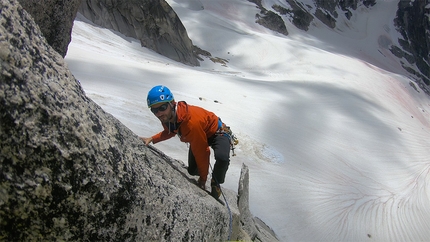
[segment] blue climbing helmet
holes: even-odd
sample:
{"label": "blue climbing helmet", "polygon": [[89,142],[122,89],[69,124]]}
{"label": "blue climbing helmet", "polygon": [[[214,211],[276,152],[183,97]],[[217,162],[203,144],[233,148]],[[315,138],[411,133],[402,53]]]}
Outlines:
{"label": "blue climbing helmet", "polygon": [[159,85],[154,87],[148,92],[147,101],[148,108],[155,104],[159,103],[170,102],[174,100],[173,94],[171,92],[168,87],[161,85]]}

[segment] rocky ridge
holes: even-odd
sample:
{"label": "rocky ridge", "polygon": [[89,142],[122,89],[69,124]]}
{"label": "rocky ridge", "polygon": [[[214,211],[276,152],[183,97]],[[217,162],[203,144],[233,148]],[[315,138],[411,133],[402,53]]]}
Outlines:
{"label": "rocky ridge", "polygon": [[165,0],[134,0],[122,1],[100,0],[83,0],[79,10],[82,15],[94,23],[99,26],[117,31],[128,37],[132,37],[140,40],[142,46],[146,47],[153,50],[162,55],[183,63],[194,66],[199,66],[196,51],[181,21],[175,12]]}

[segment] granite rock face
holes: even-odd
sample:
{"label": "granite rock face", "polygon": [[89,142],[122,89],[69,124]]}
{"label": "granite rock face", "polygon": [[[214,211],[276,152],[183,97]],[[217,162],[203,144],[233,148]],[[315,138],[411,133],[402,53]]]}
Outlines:
{"label": "granite rock face", "polygon": [[[222,241],[248,238],[239,211],[248,209],[237,207],[237,193],[224,189],[230,210],[193,183],[195,178],[189,177],[180,162],[165,156],[154,148],[144,146],[136,135],[87,97],[79,83],[68,69],[61,55],[48,44],[34,21],[16,0],[0,0],[0,178],[0,239],[7,241]],[[277,238],[264,233],[258,233],[254,238],[261,241],[271,241]],[[257,227],[261,225],[253,224],[245,226]],[[247,222],[253,219],[242,219]]]}
{"label": "granite rock face", "polygon": [[122,1],[100,0],[83,0],[79,10],[82,15],[99,26],[117,31],[129,37],[139,39],[142,45],[157,52],[162,55],[183,63],[194,66],[200,65],[196,57],[194,47],[181,21],[175,12],[165,0],[132,0]]}
{"label": "granite rock face", "polygon": [[74,20],[81,2],[81,0],[69,0],[65,1],[61,0],[19,0],[22,7],[29,13],[30,13],[34,20],[39,26],[48,43],[59,53],[64,57],[67,52],[68,46],[71,40],[72,29]]}

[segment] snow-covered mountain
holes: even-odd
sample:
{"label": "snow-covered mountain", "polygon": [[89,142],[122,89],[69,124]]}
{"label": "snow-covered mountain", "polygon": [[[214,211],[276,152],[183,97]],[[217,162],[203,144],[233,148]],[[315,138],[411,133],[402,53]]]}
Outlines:
{"label": "snow-covered mountain", "polygon": [[[381,53],[384,57],[397,60],[404,70],[408,71],[412,78],[429,94],[430,76],[430,63],[429,59],[430,45],[430,4],[426,1],[392,1],[388,1],[392,7],[396,6],[397,10],[395,15],[385,19],[384,32],[379,36],[372,36],[377,38],[379,48],[388,49],[389,53]],[[337,33],[342,34],[343,29],[357,28],[357,19],[362,17],[363,12],[369,11],[374,12],[373,7],[378,8],[381,1],[371,0],[347,1],[332,0],[320,1],[297,0],[275,1],[268,1],[254,0],[259,6],[263,15],[269,16],[278,15],[282,16],[282,21],[274,21],[276,27],[283,21],[292,23],[298,28],[307,31],[311,25],[322,23]],[[343,34],[350,36],[349,31]],[[389,28],[393,22],[394,24],[393,28]],[[367,24],[374,24],[370,20]],[[268,19],[276,19],[273,16]]]}
{"label": "snow-covered mountain", "polygon": [[[381,241],[420,241],[430,239],[430,140],[430,100],[390,50],[390,43],[397,43],[400,36],[393,21],[398,8],[398,1],[378,1],[370,8],[360,3],[351,15],[339,15],[335,28],[331,28],[321,21],[312,21],[307,31],[297,28],[292,21],[284,21],[288,35],[278,33],[256,23],[256,15],[261,15],[261,8],[252,2],[236,0],[215,1],[211,0],[169,0],[168,2],[182,21],[193,44],[211,53],[212,58],[204,57],[199,67],[192,67],[178,63],[142,47],[139,41],[91,24],[80,15],[75,22],[72,38],[66,60],[73,73],[81,82],[88,96],[119,119],[139,136],[149,136],[161,130],[159,122],[145,106],[146,92],[154,85],[165,84],[174,92],[175,98],[213,111],[232,127],[240,142],[231,161],[224,188],[236,190],[241,164],[246,163],[250,170],[250,211],[267,223],[282,241],[360,241],[370,239]],[[188,147],[176,138],[156,145],[167,154],[186,163]],[[276,4],[287,9],[289,4],[284,1],[261,1],[261,6],[269,11]],[[303,2],[303,7],[312,8],[314,1]]]}
{"label": "snow-covered mountain", "polygon": [[[430,47],[430,21],[429,14],[430,6],[426,1],[364,0],[351,1],[329,0],[320,1],[308,0],[247,0],[258,8],[258,12],[252,14],[256,23],[276,32],[287,35],[292,26],[285,26],[293,24],[295,28],[307,31],[313,26],[324,25],[328,28],[328,32],[334,31],[338,34],[343,34],[354,39],[362,37],[351,35],[350,31],[343,31],[350,28],[363,34],[362,29],[356,29],[364,23],[357,23],[357,19],[366,19],[366,12],[378,11],[381,2],[386,2],[390,4],[390,11],[384,11],[396,14],[384,17],[384,32],[379,36],[374,36],[381,49],[390,50],[380,54],[386,59],[397,60],[401,71],[406,70],[418,85],[429,93],[430,77],[429,51]],[[146,0],[143,5],[141,0],[133,0],[113,2],[108,0],[86,0],[80,5],[79,12],[99,26],[117,31],[127,36],[139,39],[142,45],[172,59],[189,65],[198,66],[201,55],[206,56],[211,54],[208,50],[203,50],[198,46],[193,45],[181,20],[165,0]],[[177,1],[177,3],[186,4],[199,9],[192,10],[204,10],[205,5],[198,1]],[[373,25],[372,21],[364,24]],[[45,15],[39,19],[47,19]]]}

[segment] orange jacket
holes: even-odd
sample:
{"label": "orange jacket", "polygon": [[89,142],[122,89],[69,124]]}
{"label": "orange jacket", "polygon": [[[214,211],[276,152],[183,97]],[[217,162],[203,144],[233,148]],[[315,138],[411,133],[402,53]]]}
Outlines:
{"label": "orange jacket", "polygon": [[162,124],[164,129],[163,131],[153,136],[152,137],[154,144],[161,141],[166,140],[178,134],[181,141],[189,143],[192,152],[195,158],[199,172],[200,178],[202,181],[206,181],[210,162],[210,151],[208,143],[208,138],[214,135],[218,129],[219,118],[213,113],[197,106],[189,105],[183,101],[179,101],[176,108],[177,122],[180,128],[171,132],[166,124]]}

